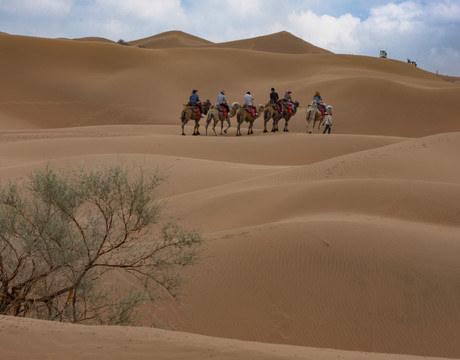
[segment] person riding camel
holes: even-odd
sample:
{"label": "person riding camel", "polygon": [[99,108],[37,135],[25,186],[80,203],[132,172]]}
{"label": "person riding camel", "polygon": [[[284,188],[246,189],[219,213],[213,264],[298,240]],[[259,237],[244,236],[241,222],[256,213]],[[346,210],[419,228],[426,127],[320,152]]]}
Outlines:
{"label": "person riding camel", "polygon": [[253,109],[254,111],[255,116],[258,116],[257,110],[256,106],[253,105],[253,101],[254,99],[249,90],[244,97],[245,106]]}
{"label": "person riding camel", "polygon": [[280,103],[279,102],[279,96],[277,92],[276,92],[274,88],[271,88],[270,97],[270,101],[268,102],[278,105],[279,110],[281,113],[281,108],[282,108]]}
{"label": "person riding camel", "polygon": [[200,110],[201,117],[204,117],[202,105],[198,93],[197,95],[198,90],[194,89],[193,89],[189,99],[191,106],[198,106],[198,107]]}
{"label": "person riding camel", "polygon": [[316,91],[314,97],[313,95],[313,100],[315,100],[322,114],[322,116],[327,115],[327,111],[326,107],[323,103],[323,101],[319,91]]}
{"label": "person riding camel", "polygon": [[227,113],[227,115],[230,111],[227,101],[225,93],[225,91],[223,90],[218,94],[217,99],[217,103],[222,107],[226,109]]}
{"label": "person riding camel", "polygon": [[293,92],[290,90],[286,90],[285,93],[283,101],[291,107],[291,109],[292,113],[295,109],[295,107],[293,103],[291,93]]}

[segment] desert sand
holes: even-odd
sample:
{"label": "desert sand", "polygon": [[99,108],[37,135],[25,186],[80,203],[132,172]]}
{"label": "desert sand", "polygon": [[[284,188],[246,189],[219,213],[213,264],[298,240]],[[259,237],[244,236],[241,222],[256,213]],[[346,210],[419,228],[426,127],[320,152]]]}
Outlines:
{"label": "desert sand", "polygon": [[[52,39],[0,34],[0,69],[3,85],[0,89],[0,180],[21,180],[34,168],[50,164],[57,167],[96,166],[116,161],[128,166],[159,167],[169,180],[161,189],[169,200],[168,213],[201,230],[208,242],[204,259],[190,271],[178,301],[159,302],[146,310],[146,324],[153,312],[167,329],[85,326],[0,316],[0,358],[14,359],[204,359],[377,359],[460,358],[460,166],[460,78],[440,76],[396,60],[328,53],[285,32],[257,38],[219,44],[179,32],[170,32],[120,45],[102,38]],[[301,107],[289,123],[289,132],[263,133],[263,118],[255,121],[255,134],[248,136],[244,124],[241,137],[236,137],[235,118],[227,135],[204,136],[205,119],[201,119],[201,136],[192,136],[192,123],[186,125],[187,136],[181,136],[179,115],[192,89],[198,88],[201,99],[214,102],[219,91],[225,89],[229,102],[242,102],[246,90],[252,93],[258,105],[267,102],[271,86],[281,94],[288,88]],[[316,89],[335,108],[332,135],[305,134],[305,111]]]}

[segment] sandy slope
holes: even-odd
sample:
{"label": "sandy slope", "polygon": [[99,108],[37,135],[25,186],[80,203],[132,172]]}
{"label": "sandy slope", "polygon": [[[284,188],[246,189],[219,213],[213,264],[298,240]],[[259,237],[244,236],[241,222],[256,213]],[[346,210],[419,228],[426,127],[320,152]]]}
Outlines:
{"label": "sandy slope", "polygon": [[[358,360],[418,360],[422,358],[414,356],[339,351],[330,349],[318,349],[294,346],[275,345],[214,338],[185,333],[143,328],[109,327],[93,327],[73,325],[35,320],[0,317],[0,342],[1,346],[0,353],[9,359],[63,359],[98,359],[160,359],[168,360],[181,359],[200,360],[204,358],[215,358],[225,360],[280,360],[284,359],[327,360],[331,359]],[[423,358],[435,360],[441,358]],[[25,337],[28,345],[24,346]]]}
{"label": "sandy slope", "polygon": [[169,31],[146,38],[130,41],[129,40],[129,44],[137,46],[142,46],[153,49],[168,48],[198,47],[212,46],[214,43],[204,39],[191,35],[185,33],[180,31]]}
{"label": "sandy slope", "polygon": [[[299,43],[284,33],[278,34],[270,49],[251,50],[261,39],[238,42],[242,48],[196,47],[196,38],[175,32],[146,40],[169,40],[150,50],[91,41],[52,40],[0,34],[0,69],[4,85],[0,90],[0,179],[21,179],[35,167],[47,165],[70,167],[84,165],[91,167],[117,161],[129,166],[160,167],[170,180],[162,189],[170,199],[168,212],[201,229],[209,241],[205,259],[191,271],[178,303],[166,302],[151,308],[168,328],[182,332],[127,328],[85,327],[0,317],[0,358],[122,358],[201,359],[209,356],[221,359],[415,359],[419,356],[460,357],[460,264],[460,169],[457,165],[460,154],[459,83],[392,60],[329,54],[295,54]],[[305,134],[304,107],[290,122],[291,133],[262,133],[260,119],[254,136],[235,137],[234,119],[229,136],[181,136],[177,117],[190,89],[197,87],[202,98],[212,97],[224,86],[231,101],[238,100],[249,88],[259,102],[265,101],[272,85],[280,91],[288,87],[305,104],[317,88],[335,106],[333,135]],[[287,44],[290,51],[276,52]],[[273,72],[281,63],[287,68]]]}
{"label": "sandy slope", "polygon": [[261,36],[248,39],[219,43],[215,45],[217,47],[243,49],[270,52],[274,53],[297,54],[331,54],[331,52],[308,43],[301,39],[285,31],[284,31],[266,36]]}
{"label": "sandy slope", "polygon": [[[289,88],[301,105],[299,112],[290,122],[290,130],[305,131],[305,106],[310,103],[315,90],[320,90],[326,101],[335,107],[335,131],[339,133],[403,136],[421,136],[449,131],[460,131],[460,124],[458,120],[460,88],[459,82],[445,81],[435,75],[394,60],[354,56],[327,54],[284,54],[228,48],[206,48],[142,49],[112,44],[43,39],[2,35],[0,41],[3,55],[0,61],[0,70],[4,85],[0,91],[0,125],[4,128],[27,128],[58,127],[115,124],[179,124],[180,107],[188,98],[191,89],[198,88],[202,99],[208,98],[214,103],[219,90],[226,89],[229,102],[240,101],[248,89],[254,95],[256,103],[265,103],[268,99],[269,88],[274,87],[281,93]],[[257,119],[255,127],[262,128],[262,119]]]}

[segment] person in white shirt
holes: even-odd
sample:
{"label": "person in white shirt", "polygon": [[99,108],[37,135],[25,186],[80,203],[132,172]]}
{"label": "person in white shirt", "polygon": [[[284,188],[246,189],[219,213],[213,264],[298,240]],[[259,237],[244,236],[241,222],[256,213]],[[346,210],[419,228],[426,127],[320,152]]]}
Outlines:
{"label": "person in white shirt", "polygon": [[255,115],[258,116],[257,110],[256,106],[253,105],[253,101],[254,99],[250,92],[248,91],[244,97],[245,105],[254,109]]}
{"label": "person in white shirt", "polygon": [[329,135],[331,133],[332,119],[332,113],[328,113],[325,117],[325,118],[322,125],[326,125],[325,126],[323,133],[324,135],[326,132],[327,131]]}

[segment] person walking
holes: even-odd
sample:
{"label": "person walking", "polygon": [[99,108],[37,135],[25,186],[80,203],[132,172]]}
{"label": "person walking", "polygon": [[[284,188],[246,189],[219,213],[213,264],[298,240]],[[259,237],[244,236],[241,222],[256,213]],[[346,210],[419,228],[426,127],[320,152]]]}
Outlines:
{"label": "person walking", "polygon": [[322,125],[326,125],[325,126],[323,133],[324,135],[326,132],[327,131],[329,135],[331,133],[332,119],[332,113],[328,113],[325,117],[325,118]]}

